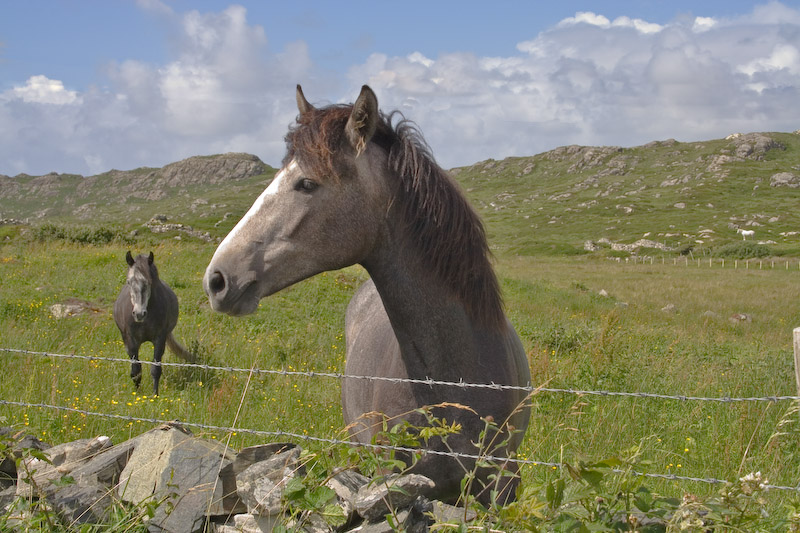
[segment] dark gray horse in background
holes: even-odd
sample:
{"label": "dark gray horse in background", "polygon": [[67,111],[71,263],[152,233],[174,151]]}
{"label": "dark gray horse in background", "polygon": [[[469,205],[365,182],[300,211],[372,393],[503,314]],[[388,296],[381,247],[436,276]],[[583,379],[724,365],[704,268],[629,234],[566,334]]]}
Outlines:
{"label": "dark gray horse in background", "polygon": [[160,377],[162,372],[160,363],[166,346],[176,355],[187,361],[194,362],[195,356],[177,342],[172,334],[178,320],[179,306],[177,297],[168,285],[160,279],[154,260],[154,254],[139,255],[134,259],[129,250],[126,255],[128,266],[127,279],[114,305],[113,316],[122,336],[128,356],[132,359],[131,378],[138,389],[141,381],[141,364],[138,358],[140,346],[145,342],[152,342],[154,349],[154,360],[156,364],[150,366],[154,394],[158,395]]}
{"label": "dark gray horse in background", "polygon": [[[498,282],[492,266],[483,224],[453,179],[435,163],[417,129],[403,118],[393,125],[393,116],[380,113],[375,93],[365,85],[355,104],[314,108],[297,87],[298,119],[286,137],[288,150],[281,170],[216,251],[204,275],[204,287],[214,310],[238,316],[255,311],[260,299],[315,274],[360,263],[371,276],[352,299],[346,314],[346,375],[525,386],[530,382],[528,361],[521,342],[504,313]],[[459,387],[345,377],[342,387],[343,415],[355,442],[367,443],[381,430],[381,414],[396,422],[403,418],[418,426],[427,422],[415,409],[436,404],[435,415],[462,426],[461,433],[427,443],[430,449],[471,454],[489,453],[504,458],[516,450],[527,427],[530,414],[524,390]],[[476,467],[473,459],[424,454],[412,469],[436,482],[435,497],[452,500],[459,496],[461,479]],[[470,490],[483,501],[508,501],[514,497],[519,476],[498,474],[517,472],[516,463],[477,469],[479,481]],[[479,449],[477,445],[489,419],[502,429],[491,437],[495,444]]]}

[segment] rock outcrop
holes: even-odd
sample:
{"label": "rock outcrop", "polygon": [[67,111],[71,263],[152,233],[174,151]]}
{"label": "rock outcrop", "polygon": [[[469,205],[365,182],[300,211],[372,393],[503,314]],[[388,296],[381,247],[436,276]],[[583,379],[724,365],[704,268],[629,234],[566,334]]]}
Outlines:
{"label": "rock outcrop", "polygon": [[800,188],[800,175],[789,172],[780,172],[771,176],[770,181],[770,187],[777,187]]}

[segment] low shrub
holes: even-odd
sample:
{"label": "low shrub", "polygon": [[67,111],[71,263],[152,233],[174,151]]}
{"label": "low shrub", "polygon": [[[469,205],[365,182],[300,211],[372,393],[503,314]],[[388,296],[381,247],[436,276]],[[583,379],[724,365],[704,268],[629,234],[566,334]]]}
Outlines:
{"label": "low shrub", "polygon": [[115,242],[127,244],[132,244],[135,242],[133,238],[119,229],[114,229],[106,227],[68,227],[49,223],[33,228],[32,233],[33,240],[44,242],[61,241],[80,244],[91,245],[103,245]]}
{"label": "low shrub", "polygon": [[724,258],[741,259],[762,258],[770,255],[770,248],[766,245],[760,244],[753,242],[742,241],[721,246],[714,251],[715,256]]}

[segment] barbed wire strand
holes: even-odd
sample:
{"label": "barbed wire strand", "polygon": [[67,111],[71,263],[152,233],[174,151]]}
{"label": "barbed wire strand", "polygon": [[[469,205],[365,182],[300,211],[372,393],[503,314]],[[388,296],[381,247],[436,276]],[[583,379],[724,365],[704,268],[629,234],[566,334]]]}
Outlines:
{"label": "barbed wire strand", "polygon": [[[611,391],[607,390],[588,390],[580,389],[506,385],[491,383],[486,384],[425,379],[394,378],[378,376],[350,375],[341,373],[306,371],[228,367],[194,363],[181,363],[163,362],[157,363],[152,361],[140,360],[140,364],[166,367],[189,368],[211,371],[248,373],[268,375],[307,377],[321,377],[342,380],[347,379],[416,384],[432,386],[443,386],[498,390],[514,390],[529,393],[538,392],[615,397],[649,398],[653,399],[726,403],[791,401],[800,400],[800,396],[778,395],[755,397],[708,397],[640,392]],[[89,360],[90,361],[118,363],[131,363],[130,359],[70,354],[65,354],[0,347],[0,352],[56,358]]]}
{"label": "barbed wire strand", "polygon": [[[540,466],[552,468],[565,468],[565,463],[540,461],[464,453],[376,444],[355,443],[345,440],[305,435],[279,430],[260,430],[219,426],[175,420],[167,420],[97,412],[70,407],[38,403],[32,403],[4,400],[0,400],[0,405],[32,408],[49,409],[124,421],[151,423],[155,425],[173,424],[211,431],[252,434],[257,436],[286,437],[307,441],[334,445],[355,446],[365,448],[444,456],[465,459],[494,462],[499,464],[508,463],[515,463],[519,465]],[[661,480],[694,482],[717,485],[731,483],[726,480],[715,478],[704,478],[685,476],[674,474],[660,474],[625,470],[613,468],[609,470],[614,473]],[[800,487],[765,484],[764,488],[770,490],[791,491],[800,493]]]}

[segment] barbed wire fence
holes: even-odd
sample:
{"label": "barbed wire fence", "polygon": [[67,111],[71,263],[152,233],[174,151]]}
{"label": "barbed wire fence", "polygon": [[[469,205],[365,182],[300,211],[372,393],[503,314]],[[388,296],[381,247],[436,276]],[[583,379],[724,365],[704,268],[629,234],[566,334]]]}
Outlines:
{"label": "barbed wire fence", "polygon": [[[780,395],[753,397],[708,397],[671,394],[525,386],[512,386],[492,383],[488,384],[419,379],[392,378],[376,376],[348,375],[342,373],[275,369],[242,368],[192,363],[155,362],[142,360],[140,364],[165,367],[192,368],[207,371],[316,378],[351,379],[467,388],[502,390],[515,390],[528,393],[550,393],[580,396],[588,395],[610,397],[645,398],[686,402],[707,402],[724,403],[769,402],[800,401],[800,396]],[[355,446],[372,449],[447,456],[457,458],[563,469],[566,463],[502,457],[403,447],[383,444],[356,444],[348,440],[308,435],[279,430],[259,430],[241,427],[208,425],[189,421],[178,421],[181,425],[204,430],[269,437],[288,438],[330,445]],[[177,421],[98,412],[65,406],[0,399],[0,405],[36,409],[46,409],[120,421],[150,423],[157,425],[173,423]],[[71,359],[115,363],[130,363],[129,359],[58,353],[0,347],[0,352],[12,354],[61,359]],[[706,478],[625,470],[614,468],[610,472],[654,479],[704,483],[713,485],[730,483],[726,479]],[[765,485],[767,489],[800,493],[800,481],[797,486]]]}

